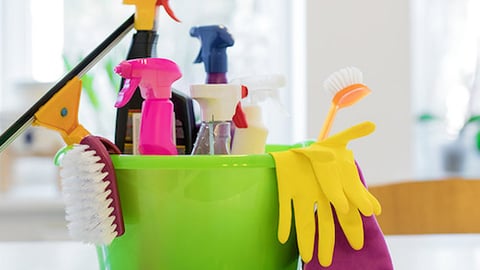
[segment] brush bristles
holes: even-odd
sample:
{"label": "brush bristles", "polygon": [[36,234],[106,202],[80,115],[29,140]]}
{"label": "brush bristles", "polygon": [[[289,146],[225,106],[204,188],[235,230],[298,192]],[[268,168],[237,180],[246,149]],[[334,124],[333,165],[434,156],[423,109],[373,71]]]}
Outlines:
{"label": "brush bristles", "polygon": [[72,150],[67,152],[63,158],[61,166],[62,192],[65,204],[67,225],[71,236],[74,240],[77,240],[98,245],[107,245],[111,243],[117,234],[115,230],[116,226],[114,223],[115,218],[112,214],[114,209],[109,205],[113,202],[108,197],[112,191],[107,189],[109,182],[104,180],[108,174],[101,171],[106,164],[98,163],[100,159],[93,150],[87,150],[89,146],[83,145],[75,145]]}
{"label": "brush bristles", "polygon": [[346,67],[330,75],[324,82],[324,87],[326,91],[330,93],[334,96],[337,92],[353,84],[363,83],[363,74],[358,68],[354,67]]}

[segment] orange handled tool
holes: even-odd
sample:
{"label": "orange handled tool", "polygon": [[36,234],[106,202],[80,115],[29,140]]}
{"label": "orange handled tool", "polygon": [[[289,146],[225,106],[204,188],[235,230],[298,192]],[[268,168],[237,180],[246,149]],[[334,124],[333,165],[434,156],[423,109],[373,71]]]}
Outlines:
{"label": "orange handled tool", "polygon": [[351,106],[359,101],[372,92],[367,86],[362,83],[363,79],[362,73],[359,69],[352,67],[348,67],[331,74],[324,83],[326,90],[331,92],[334,94],[329,111],[318,138],[318,142],[324,140],[328,135],[333,124],[334,119],[339,109]]}

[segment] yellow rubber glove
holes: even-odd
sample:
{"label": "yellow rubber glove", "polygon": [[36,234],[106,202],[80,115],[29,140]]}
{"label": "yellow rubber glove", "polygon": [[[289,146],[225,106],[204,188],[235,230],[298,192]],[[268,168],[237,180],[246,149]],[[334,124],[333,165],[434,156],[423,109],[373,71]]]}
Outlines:
{"label": "yellow rubber glove", "polygon": [[[318,209],[318,230],[321,235],[321,251],[333,253],[335,228],[332,214],[329,202],[322,191],[318,183],[308,158],[304,155],[290,151],[270,152],[275,161],[277,177],[279,208],[278,238],[281,243],[287,242],[291,231],[292,211],[292,202],[293,207],[297,240],[300,256],[304,262],[308,262],[312,259],[314,247],[315,229],[315,205],[321,206],[322,210]],[[332,154],[329,150],[323,151],[319,150],[316,157],[319,162],[331,162],[333,158]],[[330,211],[323,211],[324,206]],[[322,247],[328,247],[328,251]]]}
{"label": "yellow rubber glove", "polygon": [[[315,229],[315,217],[318,221],[318,260],[322,266],[328,267],[332,262],[335,239],[335,229],[332,206],[335,208],[340,225],[352,247],[357,250],[362,249],[364,242],[363,224],[360,212],[367,216],[381,213],[380,205],[373,195],[371,195],[361,182],[352,152],[346,148],[349,141],[370,134],[375,129],[375,125],[369,121],[352,127],[321,142],[317,142],[308,147],[281,152],[270,153],[274,158],[276,166],[279,200],[279,223],[278,238],[281,243],[285,243],[288,239],[290,232],[292,216],[291,203],[295,214],[295,226],[300,255],[304,262],[308,262],[312,259]],[[315,206],[317,211],[315,216]]]}
{"label": "yellow rubber glove", "polygon": [[[368,135],[374,131],[375,125],[371,122],[365,122],[347,129],[320,142],[316,142],[306,148],[291,150],[297,153],[301,154],[308,158],[316,176],[317,181],[328,200],[333,206],[336,211],[340,225],[349,243],[354,249],[358,250],[363,247],[364,241],[363,225],[360,212],[365,216],[378,215],[381,211],[381,207],[377,199],[365,188],[360,179],[352,151],[348,150],[346,147],[351,140]],[[319,260],[322,265],[328,261],[330,254],[326,254],[321,245],[322,240],[319,238]],[[325,162],[318,158],[318,153],[329,151],[335,155],[333,161]],[[326,220],[318,220],[322,223]],[[321,210],[319,206],[319,215]],[[319,230],[320,235],[323,232]]]}

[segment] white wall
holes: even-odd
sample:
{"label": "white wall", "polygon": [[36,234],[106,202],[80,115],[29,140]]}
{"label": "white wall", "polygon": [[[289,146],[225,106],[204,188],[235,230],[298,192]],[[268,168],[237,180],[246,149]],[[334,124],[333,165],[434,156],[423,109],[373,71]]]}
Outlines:
{"label": "white wall", "polygon": [[30,75],[29,71],[26,67],[31,64],[31,55],[30,50],[25,49],[31,44],[31,36],[24,34],[29,32],[30,23],[29,10],[25,10],[27,0],[18,0],[16,1],[2,1],[2,9],[0,15],[2,22],[0,34],[0,46],[2,53],[2,58],[0,62],[0,70],[2,73],[0,83],[2,98],[0,102],[2,105],[2,109],[9,111],[15,111],[22,110],[26,107],[16,96],[14,89],[14,83],[20,79],[28,78]]}
{"label": "white wall", "polygon": [[413,152],[410,77],[410,34],[409,1],[357,0],[345,0],[327,1],[307,0],[307,78],[308,100],[307,114],[308,124],[307,131],[308,137],[316,138],[320,130],[330,105],[331,95],[326,93],[323,88],[323,81],[332,73],[341,68],[353,65],[363,70],[365,83],[372,89],[373,93],[352,107],[340,110],[332,130],[331,134],[368,119],[377,125],[376,131],[371,135],[350,144],[370,185],[383,182],[411,179],[413,173],[412,164]]}

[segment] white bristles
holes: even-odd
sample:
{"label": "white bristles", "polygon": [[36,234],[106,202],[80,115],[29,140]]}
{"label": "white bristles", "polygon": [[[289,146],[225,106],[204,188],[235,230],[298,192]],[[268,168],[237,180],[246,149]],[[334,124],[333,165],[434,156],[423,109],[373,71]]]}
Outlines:
{"label": "white bristles", "polygon": [[66,210],[66,218],[70,235],[73,239],[98,245],[107,245],[111,243],[116,236],[113,212],[113,208],[109,206],[113,200],[107,199],[111,191],[106,188],[110,182],[102,181],[108,174],[101,171],[106,164],[98,163],[100,159],[93,150],[87,150],[89,146],[83,145],[74,145],[73,149],[67,152],[64,156],[61,162],[61,168],[62,192]]}
{"label": "white bristles", "polygon": [[350,85],[359,83],[363,83],[363,74],[358,68],[354,67],[346,67],[330,75],[324,82],[324,87],[326,91],[334,95],[339,91],[345,88]]}

